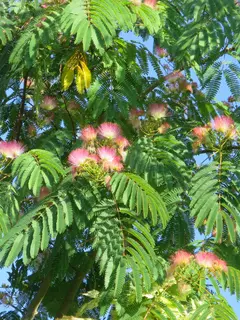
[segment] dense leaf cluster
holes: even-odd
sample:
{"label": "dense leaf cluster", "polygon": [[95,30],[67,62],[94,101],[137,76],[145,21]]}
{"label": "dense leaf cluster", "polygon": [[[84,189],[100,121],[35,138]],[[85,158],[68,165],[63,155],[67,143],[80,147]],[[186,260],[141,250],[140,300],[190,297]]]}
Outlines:
{"label": "dense leaf cluster", "polygon": [[[1,287],[0,302],[7,307],[0,315],[1,319],[98,319],[102,316],[111,319],[199,319],[238,319],[219,289],[229,290],[240,300],[240,233],[239,176],[240,122],[238,105],[240,88],[239,45],[239,4],[231,0],[166,0],[162,1],[114,0],[5,0],[0,3],[0,135],[0,209],[0,267],[10,267],[9,282]],[[71,150],[87,148],[93,154],[95,145],[80,138],[83,129],[90,125],[95,129],[103,123],[117,123],[130,143],[130,147],[122,150],[123,170],[101,170],[101,179],[93,175],[82,174],[83,162],[71,167],[68,158]],[[219,102],[215,100],[224,76],[232,95],[227,101]],[[21,144],[22,152],[8,154],[3,141],[14,141]],[[204,251],[221,260],[198,262],[194,254]],[[216,132],[210,137],[213,119],[228,119],[227,127],[214,128]],[[188,262],[176,260],[176,253],[191,257]],[[153,38],[154,52],[144,44]],[[102,145],[112,147],[115,142],[105,139]],[[139,41],[128,40],[134,33]],[[98,170],[97,159],[93,170]],[[88,160],[88,168],[94,163]],[[198,79],[196,84],[191,77]]]}

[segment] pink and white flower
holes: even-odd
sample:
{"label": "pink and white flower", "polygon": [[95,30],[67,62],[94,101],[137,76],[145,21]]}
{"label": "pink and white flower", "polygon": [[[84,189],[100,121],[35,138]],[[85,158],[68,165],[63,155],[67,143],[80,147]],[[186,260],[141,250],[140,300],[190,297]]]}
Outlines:
{"label": "pink and white flower", "polygon": [[80,106],[78,103],[73,100],[69,101],[67,108],[70,110],[79,110]]}
{"label": "pink and white flower", "polygon": [[155,50],[157,55],[158,55],[162,58],[167,56],[168,54],[167,50],[158,46],[157,45]]}
{"label": "pink and white flower", "polygon": [[181,72],[177,71],[175,71],[171,73],[166,76],[165,75],[165,80],[166,80],[171,83],[173,83],[179,80],[180,79],[184,78],[184,76]]}
{"label": "pink and white flower", "polygon": [[144,4],[152,8],[153,10],[155,8],[156,4],[157,1],[155,0],[144,0]]}
{"label": "pink and white flower", "polygon": [[201,266],[205,268],[207,268],[213,271],[216,270],[221,270],[225,272],[227,271],[227,266],[226,262],[218,258],[214,253],[210,252],[198,252],[195,256],[196,262]]}
{"label": "pink and white flower", "polygon": [[165,118],[167,115],[167,105],[165,104],[151,104],[149,107],[149,114],[156,120],[160,120],[158,119]]}
{"label": "pink and white flower", "polygon": [[108,190],[109,188],[109,191],[111,187],[110,183],[111,179],[111,177],[112,176],[109,175],[105,176],[105,177],[104,181],[105,179],[105,184]]}
{"label": "pink and white flower", "polygon": [[98,129],[98,133],[102,138],[111,139],[116,139],[121,134],[121,130],[118,124],[113,123],[109,122],[105,122],[100,125]]}
{"label": "pink and white flower", "polygon": [[169,123],[167,122],[166,122],[162,123],[162,125],[158,128],[158,132],[161,134],[162,134],[166,133],[169,128],[171,127]]}
{"label": "pink and white flower", "polygon": [[216,262],[215,260],[215,269],[220,270],[226,272],[227,272],[228,269],[226,261],[222,260],[218,258]]}
{"label": "pink and white flower", "polygon": [[130,111],[130,117],[138,117],[144,115],[144,111],[136,108],[132,108]]}
{"label": "pink and white flower", "polygon": [[13,159],[17,157],[23,153],[24,153],[24,147],[22,144],[22,143],[15,141],[0,141],[0,152],[4,157],[8,158]]}
{"label": "pink and white flower", "polygon": [[97,136],[97,130],[91,126],[88,126],[83,129],[82,128],[81,135],[81,139],[86,142],[90,142],[91,141],[96,140]]}
{"label": "pink and white flower", "polygon": [[206,125],[207,126],[199,127],[195,127],[192,131],[193,136],[197,137],[201,142],[205,137],[206,137],[208,133],[210,128]]}
{"label": "pink and white flower", "polygon": [[223,116],[218,116],[213,119],[212,126],[213,129],[219,132],[225,133],[226,134],[231,132],[231,131],[234,127],[234,122],[232,118],[227,116],[221,115]]}
{"label": "pink and white flower", "polygon": [[142,0],[131,0],[131,2],[135,5],[140,6],[142,2]]}
{"label": "pink and white flower", "polygon": [[124,137],[122,136],[118,136],[120,137],[117,137],[115,141],[116,143],[119,147],[119,148],[123,150],[129,146],[130,146],[130,142]]}
{"label": "pink and white flower", "polygon": [[40,106],[41,106],[41,108],[45,110],[50,111],[56,108],[57,106],[57,102],[55,97],[49,96],[45,96],[43,99],[43,100]]}
{"label": "pink and white flower", "polygon": [[88,150],[79,148],[74,150],[69,154],[68,159],[69,163],[75,167],[77,167],[84,163],[89,157],[90,156]]}
{"label": "pink and white flower", "polygon": [[124,167],[122,163],[117,159],[116,159],[110,164],[109,165],[109,169],[113,170],[118,172],[123,170]]}
{"label": "pink and white flower", "polygon": [[117,157],[117,153],[115,149],[110,147],[104,146],[97,149],[97,151],[99,156],[101,160],[109,162],[113,162]]}
{"label": "pink and white flower", "polygon": [[92,160],[97,163],[98,163],[100,159],[98,155],[96,154],[90,154],[88,158],[91,160]]}
{"label": "pink and white flower", "polygon": [[191,261],[193,259],[193,255],[190,253],[184,250],[179,250],[170,258],[174,266],[183,265],[188,265]]}
{"label": "pink and white flower", "polygon": [[182,281],[178,282],[178,290],[181,295],[187,295],[191,293],[192,289],[192,287],[188,284]]}
{"label": "pink and white flower", "polygon": [[121,157],[117,155],[116,149],[109,147],[99,147],[97,151],[99,156],[102,161],[103,168],[106,170],[117,170],[121,167],[120,164]]}
{"label": "pink and white flower", "polygon": [[129,119],[132,125],[135,129],[137,129],[141,127],[141,119],[140,121],[139,116],[141,116],[145,113],[144,112],[143,110],[136,109],[138,108],[134,108],[130,110],[130,114]]}

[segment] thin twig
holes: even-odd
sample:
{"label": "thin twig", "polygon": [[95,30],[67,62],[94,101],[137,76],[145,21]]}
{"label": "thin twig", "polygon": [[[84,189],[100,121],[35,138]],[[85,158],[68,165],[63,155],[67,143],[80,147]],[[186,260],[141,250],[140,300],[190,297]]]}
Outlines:
{"label": "thin twig", "polygon": [[[199,149],[198,154],[210,153],[212,153],[216,152],[216,149],[220,147],[217,146],[213,148],[217,148],[213,150],[214,149],[206,149],[200,150]],[[240,150],[240,146],[228,146],[230,147],[226,147],[222,150],[224,151],[225,150],[231,151],[232,150]]]}
{"label": "thin twig", "polygon": [[72,127],[73,139],[75,143],[76,140],[76,130],[74,122],[72,117],[68,109],[66,101],[64,96],[62,96],[64,102],[65,108],[70,120]]}
{"label": "thin twig", "polygon": [[26,97],[27,83],[28,75],[25,75],[24,80],[23,89],[23,93],[20,107],[16,122],[15,128],[14,132],[16,132],[16,136],[15,137],[17,141],[19,141],[22,125],[22,123],[24,112]]}

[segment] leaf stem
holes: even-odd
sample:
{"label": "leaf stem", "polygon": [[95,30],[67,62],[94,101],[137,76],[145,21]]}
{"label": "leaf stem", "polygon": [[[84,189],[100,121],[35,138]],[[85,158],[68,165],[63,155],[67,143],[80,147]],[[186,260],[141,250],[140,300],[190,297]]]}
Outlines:
{"label": "leaf stem", "polygon": [[18,141],[19,141],[22,125],[23,115],[24,115],[24,111],[26,99],[27,83],[28,77],[27,73],[24,78],[23,91],[21,103],[19,111],[16,122],[14,132],[16,132],[15,138],[17,142]]}

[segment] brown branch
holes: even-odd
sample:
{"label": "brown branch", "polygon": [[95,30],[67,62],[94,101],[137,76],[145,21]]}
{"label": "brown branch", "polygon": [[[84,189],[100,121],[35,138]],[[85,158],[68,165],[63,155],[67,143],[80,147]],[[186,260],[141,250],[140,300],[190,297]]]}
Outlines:
{"label": "brown branch", "polygon": [[[212,153],[216,152],[216,149],[220,147],[218,146],[217,145],[215,150],[211,149],[206,149],[200,150],[196,153],[199,154]],[[226,147],[221,151],[225,151],[225,150],[227,151],[240,150],[240,146],[228,146],[230,147]]]}
{"label": "brown branch", "polygon": [[35,316],[37,313],[38,308],[45,296],[50,286],[51,282],[51,277],[50,272],[44,279],[41,284],[39,289],[37,293],[29,305],[27,310],[25,314],[22,319],[23,320],[31,320],[35,318]]}
{"label": "brown branch", "polygon": [[62,97],[64,102],[65,108],[70,120],[72,128],[72,131],[74,142],[76,141],[76,130],[74,122],[72,117],[68,109],[65,97],[63,95]]}
{"label": "brown branch", "polygon": [[41,284],[38,291],[30,303],[26,311],[22,320],[33,320],[38,311],[38,309],[42,301],[47,293],[49,288],[51,284],[51,273],[53,258],[57,253],[60,247],[61,239],[62,239],[60,234],[58,234],[53,247],[52,249],[52,253],[48,258],[47,264],[48,266],[48,270],[50,270],[46,272],[46,275]]}
{"label": "brown branch", "polygon": [[163,82],[165,81],[163,80],[157,80],[142,93],[141,98],[144,98],[146,96],[157,87]]}
{"label": "brown branch", "polygon": [[68,291],[67,291],[64,299],[62,304],[59,309],[56,315],[55,320],[59,320],[66,317],[66,315],[73,302],[82,283],[87,273],[91,268],[94,262],[95,253],[94,253],[90,255],[89,254],[88,260],[85,264],[81,270],[77,271],[75,276],[72,281]]}
{"label": "brown branch", "polygon": [[[142,94],[140,97],[143,98],[147,95],[157,87],[161,84],[165,82],[166,80],[166,76],[163,76],[157,80],[156,81],[152,83],[152,85],[147,88]],[[180,68],[182,69],[175,70],[168,74],[167,76],[168,76],[177,72],[180,72],[184,70],[184,69]]]}
{"label": "brown branch", "polygon": [[17,141],[19,141],[22,125],[22,123],[24,112],[26,97],[27,83],[28,77],[29,76],[25,75],[24,80],[23,89],[23,93],[20,107],[16,122],[14,130],[15,134],[15,137]]}

